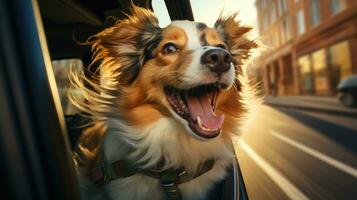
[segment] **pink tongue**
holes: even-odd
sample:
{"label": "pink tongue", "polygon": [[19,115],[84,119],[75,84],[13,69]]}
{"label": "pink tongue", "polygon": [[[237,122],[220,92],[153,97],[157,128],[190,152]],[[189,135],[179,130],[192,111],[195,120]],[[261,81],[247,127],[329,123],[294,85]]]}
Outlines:
{"label": "pink tongue", "polygon": [[199,97],[197,97],[193,95],[189,95],[187,98],[187,102],[191,115],[192,118],[196,120],[196,117],[199,116],[203,125],[207,128],[214,129],[222,128],[221,127],[222,125],[224,120],[224,116],[223,115],[219,116],[215,116],[209,99],[207,95],[203,95]]}

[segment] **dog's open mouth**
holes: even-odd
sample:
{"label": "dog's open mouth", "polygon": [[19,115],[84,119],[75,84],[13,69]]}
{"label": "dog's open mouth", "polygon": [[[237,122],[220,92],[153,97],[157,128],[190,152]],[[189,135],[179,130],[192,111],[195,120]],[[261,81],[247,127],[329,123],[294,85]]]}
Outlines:
{"label": "dog's open mouth", "polygon": [[220,134],[222,125],[224,120],[224,115],[216,116],[215,112],[216,108],[217,100],[220,90],[218,86],[211,84],[213,85],[205,85],[185,90],[178,89],[171,87],[166,87],[165,92],[168,100],[171,106],[175,112],[189,123],[189,126],[194,133],[201,137],[208,138],[214,138]]}

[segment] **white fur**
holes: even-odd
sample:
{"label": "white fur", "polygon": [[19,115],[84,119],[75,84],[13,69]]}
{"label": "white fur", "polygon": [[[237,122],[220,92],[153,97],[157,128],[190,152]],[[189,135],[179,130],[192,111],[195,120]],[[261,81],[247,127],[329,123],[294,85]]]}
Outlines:
{"label": "white fur", "polygon": [[[131,127],[125,125],[118,120],[111,119],[107,122],[108,126],[108,131],[105,136],[103,145],[104,151],[103,153],[105,162],[113,162],[122,159],[136,158],[138,155],[142,155],[141,159],[137,163],[144,167],[150,167],[155,166],[160,158],[164,157],[166,161],[164,168],[168,168],[180,166],[184,166],[189,174],[194,174],[201,163],[208,159],[215,158],[216,162],[214,166],[210,171],[195,179],[189,182],[179,185],[181,191],[184,199],[204,199],[209,188],[216,182],[224,178],[227,166],[232,164],[234,154],[227,144],[224,144],[220,137],[206,141],[200,141],[187,134],[183,126],[173,119],[169,118],[162,118],[143,130],[135,130]],[[141,174],[138,174],[133,176],[112,181],[101,187],[111,200],[121,200],[164,199],[164,194],[158,180]],[[89,197],[95,197],[87,199],[100,199],[104,196],[98,196],[98,189],[94,189],[94,185],[87,182],[82,185],[82,196]],[[134,151],[128,154],[128,149],[131,147]],[[95,196],[90,195],[95,191]],[[147,149],[144,153],[141,151]],[[131,146],[127,146],[129,142]]]}
{"label": "white fur", "polygon": [[232,67],[226,72],[222,73],[219,78],[216,73],[212,72],[208,67],[201,64],[201,56],[207,51],[213,49],[218,49],[220,48],[209,46],[201,46],[200,41],[200,34],[197,28],[197,23],[189,21],[173,21],[170,25],[178,27],[184,30],[188,39],[187,44],[187,49],[194,51],[193,55],[193,59],[191,63],[182,78],[182,79],[185,84],[186,85],[182,85],[182,89],[190,88],[204,84],[208,84],[214,82],[220,82],[230,86],[233,84],[235,77],[235,73],[233,63],[231,65]]}
{"label": "white fur", "polygon": [[193,57],[193,59],[191,63],[188,67],[185,73],[182,77],[182,79],[185,84],[188,88],[190,88],[204,84],[206,84],[218,82],[223,83],[229,86],[231,86],[233,83],[235,79],[235,72],[234,67],[232,62],[229,71],[223,73],[219,76],[215,73],[211,71],[208,67],[201,64],[201,56],[207,51],[213,49],[217,49],[219,48],[215,47],[204,46],[194,50]]}
{"label": "white fur", "polygon": [[186,35],[188,39],[187,42],[187,48],[190,50],[194,50],[201,47],[200,40],[200,36],[197,28],[197,24],[196,22],[186,21],[173,21],[170,25],[176,26],[185,30]]}

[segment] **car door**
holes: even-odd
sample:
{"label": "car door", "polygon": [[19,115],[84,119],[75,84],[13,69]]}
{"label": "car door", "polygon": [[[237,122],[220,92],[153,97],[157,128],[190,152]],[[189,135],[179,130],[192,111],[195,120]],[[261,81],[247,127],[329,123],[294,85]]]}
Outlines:
{"label": "car door", "polygon": [[38,199],[42,200],[49,199],[80,199],[74,169],[71,163],[71,155],[67,138],[64,120],[45,39],[39,11],[36,1],[23,0],[17,1],[6,0],[0,2],[0,18],[1,22],[0,43],[0,142],[0,158],[1,199]]}

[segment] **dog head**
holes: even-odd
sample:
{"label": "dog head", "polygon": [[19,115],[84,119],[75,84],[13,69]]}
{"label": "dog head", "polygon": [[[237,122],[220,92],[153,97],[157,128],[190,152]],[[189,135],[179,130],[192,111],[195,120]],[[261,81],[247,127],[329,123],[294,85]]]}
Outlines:
{"label": "dog head", "polygon": [[[187,133],[199,139],[216,138],[223,130],[232,128],[244,110],[241,101],[242,82],[238,77],[244,77],[244,70],[242,70],[242,64],[249,56],[251,49],[256,47],[256,43],[245,36],[252,28],[239,25],[235,14],[225,18],[221,16],[211,28],[202,23],[187,21],[174,21],[165,28],[159,28],[157,19],[151,11],[133,6],[133,12],[128,18],[117,22],[113,27],[109,28],[94,36],[90,42],[95,53],[94,62],[100,61],[101,84],[87,80],[97,92],[85,89],[87,100],[84,104],[76,103],[88,113],[100,115],[115,115],[132,127],[139,128],[146,128],[159,119],[164,117],[173,119],[185,129]],[[79,79],[72,79],[74,84],[81,85]]]}

